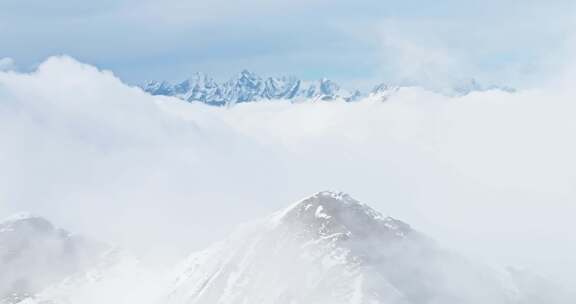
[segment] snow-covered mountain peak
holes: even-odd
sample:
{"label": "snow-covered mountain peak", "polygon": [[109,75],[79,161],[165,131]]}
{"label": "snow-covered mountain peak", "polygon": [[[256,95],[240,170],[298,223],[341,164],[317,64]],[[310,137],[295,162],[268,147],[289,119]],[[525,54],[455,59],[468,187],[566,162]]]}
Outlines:
{"label": "snow-covered mountain peak", "polygon": [[49,285],[92,264],[103,249],[101,244],[70,233],[54,225],[47,219],[27,213],[20,213],[0,221],[0,303],[15,303],[34,294]]}
{"label": "snow-covered mountain peak", "polygon": [[542,302],[519,301],[523,296],[523,289],[516,285],[515,280],[507,275],[468,260],[441,248],[433,241],[404,223],[384,215],[344,193],[323,191],[301,200],[253,226],[202,252],[193,254],[178,268],[174,283],[163,303],[178,304],[243,303],[278,304],[282,303],[301,304],[309,303],[324,304],[359,304],[382,303],[398,304],[455,303],[478,304],[485,303],[510,304],[559,303],[554,301]]}
{"label": "snow-covered mountain peak", "polygon": [[253,79],[260,79],[260,77],[256,74],[247,70],[248,69],[243,69],[239,74],[238,78]]}
{"label": "snow-covered mountain peak", "polygon": [[0,225],[8,223],[11,223],[26,220],[37,217],[37,216],[30,212],[19,212],[2,219],[0,219]]}
{"label": "snow-covered mountain peak", "polygon": [[345,248],[352,244],[360,242],[377,243],[399,240],[409,237],[418,237],[419,234],[406,223],[384,215],[365,204],[342,192],[322,191],[301,200],[287,208],[273,214],[270,219],[275,231],[290,238],[299,239],[304,242],[323,240],[333,242],[333,245]]}
{"label": "snow-covered mountain peak", "polygon": [[321,191],[301,200],[287,208],[278,212],[274,216],[276,221],[287,221],[296,219],[313,218],[327,220],[331,220],[342,222],[349,221],[353,216],[359,220],[381,222],[390,219],[390,218],[375,210],[369,206],[355,199],[348,194],[343,192],[327,191]]}
{"label": "snow-covered mountain peak", "polygon": [[[18,231],[23,231],[20,233],[48,233],[57,230],[57,228],[53,226],[51,222],[44,218],[33,214],[28,212],[22,212],[10,216],[0,221],[0,233],[4,233]],[[64,231],[60,231],[60,232],[64,234]]]}
{"label": "snow-covered mountain peak", "polygon": [[380,83],[373,88],[371,92],[373,94],[379,93],[386,92],[392,88],[387,84],[385,83]]}

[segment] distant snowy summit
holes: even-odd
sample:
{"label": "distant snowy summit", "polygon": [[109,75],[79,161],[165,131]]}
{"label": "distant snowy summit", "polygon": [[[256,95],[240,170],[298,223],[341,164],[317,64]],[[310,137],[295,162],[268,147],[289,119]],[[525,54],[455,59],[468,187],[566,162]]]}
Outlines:
{"label": "distant snowy summit", "polygon": [[[173,83],[166,81],[151,81],[141,86],[143,90],[153,95],[172,96],[191,102],[199,102],[215,106],[223,106],[241,103],[268,100],[287,100],[292,102],[307,101],[333,101],[338,100],[348,102],[357,101],[365,97],[370,97],[385,100],[400,88],[415,85],[399,85],[379,84],[367,93],[363,93],[358,90],[346,90],[335,82],[325,78],[315,81],[304,81],[292,76],[274,77],[262,77],[254,73],[244,70],[228,81],[220,83],[203,73],[196,73],[190,78],[178,83]],[[511,92],[515,90],[510,88],[497,86],[483,86],[473,79],[462,81],[443,89],[434,89],[438,92],[447,95],[465,95],[476,91],[499,90]]]}

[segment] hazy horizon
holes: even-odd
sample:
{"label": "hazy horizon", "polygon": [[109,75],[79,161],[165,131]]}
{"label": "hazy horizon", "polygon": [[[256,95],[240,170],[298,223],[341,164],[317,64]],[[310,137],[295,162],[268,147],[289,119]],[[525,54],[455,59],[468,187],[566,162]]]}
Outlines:
{"label": "hazy horizon", "polygon": [[[575,121],[576,105],[576,2],[567,0],[539,1],[374,1],[261,1],[107,0],[98,2],[11,0],[0,3],[0,213],[0,269],[0,304],[94,304],[118,299],[118,304],[199,304],[255,302],[265,304],[324,302],[349,304],[374,303],[407,304],[446,303],[445,299],[469,299],[458,303],[566,304],[553,295],[575,294],[576,238],[570,232],[576,230],[576,164]],[[347,89],[371,90],[375,84],[411,84],[353,98],[328,84],[325,89],[288,81],[255,82],[244,79],[220,87],[211,83],[158,94],[138,86],[147,80],[181,81],[199,71],[223,82],[245,69],[264,77],[286,75],[309,81],[326,77]],[[72,233],[68,235],[40,223],[6,224],[3,219],[19,212],[31,212]],[[275,223],[267,216],[307,197],[286,222]],[[456,93],[441,90],[473,78],[483,87]],[[248,233],[234,233],[239,226],[256,228]],[[326,190],[348,193],[351,197],[331,193],[311,195]],[[383,217],[357,203],[352,198],[383,213]],[[114,254],[100,256],[104,247]],[[408,223],[415,231],[394,220]]]}

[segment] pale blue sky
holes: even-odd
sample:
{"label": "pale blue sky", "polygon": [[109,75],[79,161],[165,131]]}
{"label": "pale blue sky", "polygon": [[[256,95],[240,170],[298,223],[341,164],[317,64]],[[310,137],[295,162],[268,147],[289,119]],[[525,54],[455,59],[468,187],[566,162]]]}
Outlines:
{"label": "pale blue sky", "polygon": [[134,83],[150,79],[179,80],[196,71],[206,72],[224,80],[244,68],[267,75],[291,74],[307,79],[325,76],[349,86],[368,87],[379,81],[415,80],[424,82],[446,79],[475,77],[485,82],[498,82],[517,86],[538,80],[536,76],[557,63],[556,58],[574,29],[574,0],[533,1],[497,0],[444,1],[406,0],[402,1],[368,0],[349,1],[307,0],[280,1],[248,0],[225,1],[169,0],[160,1],[112,0],[88,1],[0,0],[0,57],[12,57],[20,69],[30,69],[49,55],[66,54],[81,60],[113,71],[127,82]]}

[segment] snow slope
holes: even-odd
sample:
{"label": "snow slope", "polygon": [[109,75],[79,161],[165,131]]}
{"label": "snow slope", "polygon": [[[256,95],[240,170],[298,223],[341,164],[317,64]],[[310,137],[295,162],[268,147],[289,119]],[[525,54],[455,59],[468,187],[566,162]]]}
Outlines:
{"label": "snow slope", "polygon": [[104,303],[125,304],[158,304],[158,298],[162,293],[164,284],[160,282],[164,277],[158,272],[151,272],[149,268],[144,266],[140,260],[117,249],[113,249],[104,253],[95,264],[83,271],[74,274],[54,283],[35,295],[24,300],[19,304],[100,304]]}
{"label": "snow slope", "polygon": [[[145,268],[139,260],[118,250],[106,250],[91,264],[75,271],[57,272],[54,268],[42,269],[18,274],[31,280],[40,278],[38,274],[55,273],[38,284],[20,292],[21,296],[1,303],[40,304],[97,304],[104,303],[127,304],[310,304],[535,304],[556,304],[570,303],[560,289],[546,280],[523,270],[514,269],[508,270],[494,268],[479,264],[443,249],[434,241],[405,223],[381,213],[343,193],[325,191],[317,193],[263,219],[243,226],[227,239],[191,256],[172,270]],[[19,225],[50,232],[52,226],[43,219],[27,216],[18,216],[2,223],[0,233],[24,231]],[[43,246],[42,238],[35,238],[36,249],[29,254],[33,261],[52,253]],[[53,267],[67,269],[67,262],[52,257]],[[15,274],[20,270],[13,268]]]}
{"label": "snow slope", "polygon": [[[246,226],[226,240],[202,252],[193,255],[180,266],[177,277],[163,303],[182,304],[246,303],[255,304],[345,303],[350,304],[375,303],[397,304],[438,303],[446,304],[481,303],[529,303],[516,284],[515,278],[508,273],[474,263],[440,248],[430,239],[399,220],[386,216],[342,193],[320,192],[297,203],[263,220]],[[547,298],[542,303],[557,303]]]}

